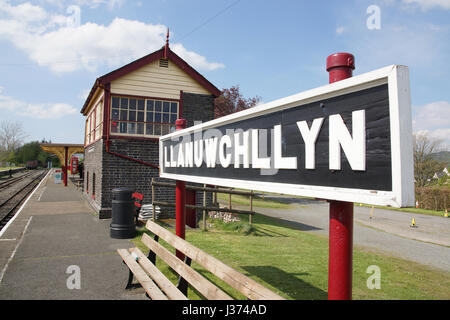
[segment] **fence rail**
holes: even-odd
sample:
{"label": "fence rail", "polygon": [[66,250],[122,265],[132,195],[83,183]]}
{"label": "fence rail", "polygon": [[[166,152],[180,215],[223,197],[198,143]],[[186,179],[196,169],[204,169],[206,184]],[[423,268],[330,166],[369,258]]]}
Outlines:
{"label": "fence rail", "polygon": [[[186,190],[197,191],[203,191],[203,206],[186,204],[186,208],[194,209],[203,211],[203,229],[206,230],[206,212],[212,211],[221,212],[228,212],[234,214],[247,214],[249,217],[249,224],[252,225],[252,217],[255,213],[253,210],[253,199],[254,195],[253,191],[248,192],[230,189],[218,188],[219,187],[212,188],[205,185],[202,187],[198,186],[186,185]],[[174,207],[177,206],[173,203],[155,200],[155,186],[161,187],[176,188],[176,184],[172,183],[164,182],[156,182],[153,178],[151,182],[152,190],[152,198],[153,212],[156,205],[164,207]],[[250,210],[232,209],[231,204],[231,195],[235,195],[250,196]],[[217,193],[229,194],[229,208],[220,208],[217,204]],[[212,192],[214,195],[214,201],[217,206],[206,206],[206,192]]]}

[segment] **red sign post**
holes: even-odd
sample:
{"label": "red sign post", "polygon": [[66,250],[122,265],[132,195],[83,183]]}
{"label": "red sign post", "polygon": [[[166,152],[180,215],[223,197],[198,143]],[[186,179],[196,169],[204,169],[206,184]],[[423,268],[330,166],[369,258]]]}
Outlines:
{"label": "red sign post", "polygon": [[[185,239],[186,210],[185,203],[186,205],[186,181],[176,180],[176,223],[176,235],[184,239]],[[181,130],[186,128],[186,119],[176,119],[176,130]],[[179,259],[184,260],[184,254],[177,250],[176,255]]]}
{"label": "red sign post", "polygon": [[[328,300],[350,300],[352,296],[352,263],[353,241],[353,208],[354,204],[351,202],[337,201],[333,200],[329,201],[330,207],[329,211],[330,215],[329,234],[329,263],[328,286]],[[336,53],[327,57],[327,70],[329,73],[329,83],[331,83],[352,77],[352,70],[355,68],[354,63],[354,55],[347,53]]]}

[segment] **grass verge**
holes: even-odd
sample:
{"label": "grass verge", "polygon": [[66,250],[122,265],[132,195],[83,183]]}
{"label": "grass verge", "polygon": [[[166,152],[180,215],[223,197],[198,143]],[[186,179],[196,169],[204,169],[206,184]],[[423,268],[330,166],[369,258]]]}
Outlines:
{"label": "grass verge", "polygon": [[12,169],[17,169],[21,167],[2,167],[1,166],[0,171],[4,171]]}
{"label": "grass verge", "polygon": [[[374,206],[375,208],[387,210],[397,211],[413,213],[420,214],[436,216],[444,216],[445,211],[440,211],[430,210],[419,208],[412,207],[402,208],[398,208],[386,206]],[[362,206],[371,207],[373,206],[371,205],[361,204]],[[355,203],[355,206],[360,204]]]}
{"label": "grass verge", "polygon": [[[225,226],[221,223],[212,222],[212,228],[205,232],[198,229],[186,230],[186,238],[189,242],[279,294],[288,299],[327,299],[328,265],[328,238],[300,231],[275,219],[261,215],[255,214],[251,231],[246,232],[244,227],[247,216],[241,216],[242,222],[232,226]],[[449,299],[450,285],[450,273],[431,269],[415,263],[379,253],[369,252],[361,248],[355,247],[353,259],[353,299]],[[209,279],[234,298],[245,299],[242,295],[209,273],[202,267],[194,263],[193,268]],[[367,280],[371,274],[366,273],[368,266],[377,265],[381,272],[381,289],[367,289]],[[177,276],[166,264],[157,258],[157,266],[176,284]],[[140,234],[132,241],[145,252],[148,251],[140,241]],[[188,294],[189,299],[201,299],[200,295],[190,288]],[[167,247],[173,252],[171,247],[162,242]]]}
{"label": "grass verge", "polygon": [[[285,209],[289,207],[290,205],[288,204],[273,200],[264,200],[254,196],[253,199],[253,207],[272,208]],[[232,195],[232,196],[232,205],[250,206],[250,196]],[[217,198],[222,201],[226,203],[227,206],[229,202],[229,195],[227,194],[218,194]]]}

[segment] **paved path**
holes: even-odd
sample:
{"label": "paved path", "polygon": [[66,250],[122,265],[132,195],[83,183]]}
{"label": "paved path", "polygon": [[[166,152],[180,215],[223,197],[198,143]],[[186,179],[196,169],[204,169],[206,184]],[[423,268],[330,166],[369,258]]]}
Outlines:
{"label": "paved path", "polygon": [[[439,217],[388,210],[374,209],[373,218],[369,219],[371,208],[355,205],[354,210],[354,245],[363,247],[370,250],[381,252],[443,270],[450,271],[450,218]],[[282,210],[265,208],[255,208],[256,211],[265,215],[277,218],[304,231],[327,236],[329,231],[329,207],[328,202],[304,199],[284,198],[288,203],[292,203],[291,208]],[[411,228],[410,225],[413,217],[415,217],[417,228]],[[281,200],[278,196],[277,200]]]}
{"label": "paved path", "polygon": [[[0,238],[0,299],[105,299],[145,299],[144,293],[138,290],[130,292],[124,290],[128,276],[128,272],[116,251],[117,248],[128,248],[134,245],[128,240],[118,240],[109,238],[109,228],[110,220],[99,220],[87,203],[71,183],[66,188],[61,184],[55,185],[50,174],[32,196],[24,208]],[[81,289],[69,289],[67,285],[75,271],[70,266],[79,267]]]}

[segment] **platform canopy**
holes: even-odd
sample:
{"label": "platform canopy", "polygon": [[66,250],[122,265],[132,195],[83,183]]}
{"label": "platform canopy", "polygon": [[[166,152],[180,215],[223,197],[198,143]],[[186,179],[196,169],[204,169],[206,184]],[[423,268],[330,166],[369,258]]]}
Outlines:
{"label": "platform canopy", "polygon": [[[49,153],[55,154],[59,159],[61,164],[63,165],[64,164],[66,159],[69,159],[70,159],[73,154],[80,153],[84,153],[84,145],[82,144],[63,144],[45,143],[41,143],[40,145],[43,150]],[[67,154],[67,158],[66,157]]]}
{"label": "platform canopy", "polygon": [[45,151],[52,154],[56,155],[59,159],[62,166],[64,177],[64,185],[67,186],[67,171],[68,161],[73,154],[80,153],[84,153],[84,144],[68,144],[40,143],[41,148]]}

